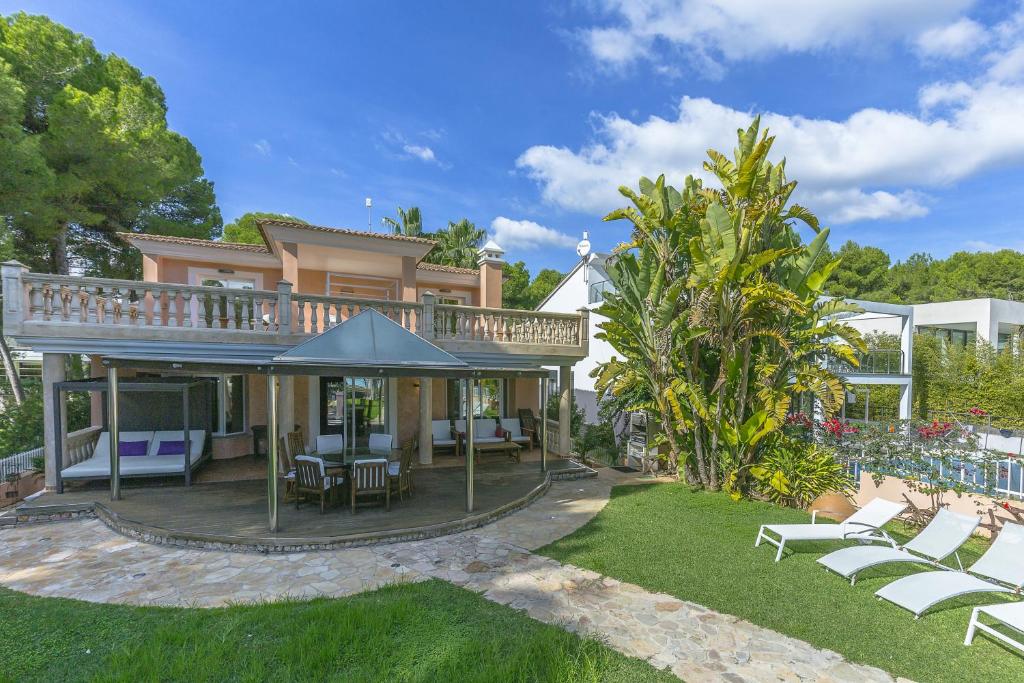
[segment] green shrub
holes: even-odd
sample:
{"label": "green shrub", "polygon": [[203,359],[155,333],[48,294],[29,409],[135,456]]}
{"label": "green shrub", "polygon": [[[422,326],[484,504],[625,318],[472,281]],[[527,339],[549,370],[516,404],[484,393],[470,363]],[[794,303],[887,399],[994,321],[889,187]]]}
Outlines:
{"label": "green shrub", "polygon": [[755,481],[755,491],[777,504],[793,507],[805,508],[818,497],[827,493],[839,493],[846,494],[852,491],[852,482],[846,473],[844,465],[837,461],[834,452],[818,444],[782,437],[766,451],[760,463],[750,468],[750,473]]}
{"label": "green shrub", "polygon": [[[12,400],[8,401],[4,410],[0,411],[0,458],[42,446],[44,422],[43,413],[43,393],[41,384],[37,382],[25,385],[25,399],[20,406]],[[84,428],[90,423],[90,405],[88,396],[81,393],[71,393],[67,399],[67,420],[69,432]]]}

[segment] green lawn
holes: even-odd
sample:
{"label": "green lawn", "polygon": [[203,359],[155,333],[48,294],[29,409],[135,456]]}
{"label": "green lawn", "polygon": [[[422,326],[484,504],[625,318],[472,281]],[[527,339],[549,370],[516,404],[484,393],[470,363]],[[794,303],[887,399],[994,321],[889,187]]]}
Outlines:
{"label": "green lawn", "polygon": [[70,600],[33,597],[0,589],[0,680],[9,681],[446,681],[666,681],[675,679],[639,660],[628,658],[593,640],[585,640],[445,582],[430,582],[393,586],[347,598],[208,609],[137,607],[94,604]]}
{"label": "green lawn", "polygon": [[[839,544],[817,543],[794,544],[778,565],[773,560],[776,549],[768,544],[752,547],[760,523],[809,522],[807,513],[749,501],[735,502],[723,494],[693,492],[683,484],[616,487],[608,506],[580,530],[538,551],[555,559],[676,596],[842,653],[850,660],[874,665],[918,681],[1024,681],[1024,657],[995,643],[985,635],[977,636],[971,648],[962,644],[972,605],[1000,600],[993,594],[943,604],[916,621],[911,613],[873,597],[874,591],[897,576],[923,570],[913,565],[880,567],[860,575],[856,586],[825,570],[814,561]],[[966,565],[985,549],[982,541],[972,541],[961,555]]]}

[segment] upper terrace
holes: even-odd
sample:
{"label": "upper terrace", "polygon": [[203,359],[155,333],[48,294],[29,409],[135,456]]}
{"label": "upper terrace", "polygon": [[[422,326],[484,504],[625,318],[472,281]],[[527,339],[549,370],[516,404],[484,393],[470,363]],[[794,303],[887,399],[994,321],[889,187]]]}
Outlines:
{"label": "upper terrace", "polygon": [[296,293],[291,282],[279,281],[274,290],[239,289],[32,273],[18,263],[3,264],[4,332],[39,351],[67,352],[94,352],[97,339],[113,345],[157,346],[170,342],[292,346],[366,309],[374,309],[446,350],[461,353],[507,353],[579,359],[587,355],[586,313],[562,314],[437,303],[434,294],[425,293],[418,302]]}

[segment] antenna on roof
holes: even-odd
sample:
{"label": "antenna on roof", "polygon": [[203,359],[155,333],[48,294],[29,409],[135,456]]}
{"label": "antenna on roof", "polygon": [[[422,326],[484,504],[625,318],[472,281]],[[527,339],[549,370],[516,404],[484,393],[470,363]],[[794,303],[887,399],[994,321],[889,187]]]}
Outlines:
{"label": "antenna on roof", "polygon": [[372,198],[366,196],[365,201],[365,205],[367,209],[368,215],[368,222],[367,224],[368,228],[368,232],[372,232],[372,222],[371,218],[372,210]]}

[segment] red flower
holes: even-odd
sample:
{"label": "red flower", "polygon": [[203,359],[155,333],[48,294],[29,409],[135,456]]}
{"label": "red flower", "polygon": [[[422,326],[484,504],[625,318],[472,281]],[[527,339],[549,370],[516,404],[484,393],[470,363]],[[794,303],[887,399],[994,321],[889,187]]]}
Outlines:
{"label": "red flower", "polygon": [[1004,509],[1009,510],[1010,510],[1010,506],[1009,506],[1008,502],[1003,502],[1001,505]]}

